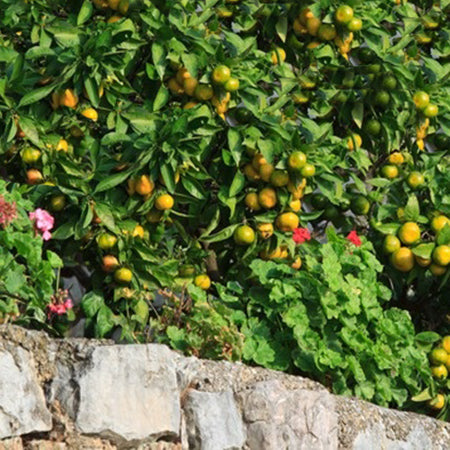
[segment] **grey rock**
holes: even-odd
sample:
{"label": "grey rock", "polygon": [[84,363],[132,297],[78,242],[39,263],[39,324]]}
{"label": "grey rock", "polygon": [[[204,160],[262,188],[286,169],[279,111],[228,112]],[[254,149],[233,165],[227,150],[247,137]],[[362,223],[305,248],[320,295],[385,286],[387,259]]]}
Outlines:
{"label": "grey rock", "polygon": [[40,431],[49,431],[52,427],[52,417],[46,405],[44,394],[39,384],[35,365],[33,360],[27,351],[20,347],[16,347],[10,351],[0,348],[0,439]]}
{"label": "grey rock", "polygon": [[247,445],[249,449],[260,450],[281,450],[285,449],[306,450],[332,450],[338,448],[338,432],[337,415],[333,396],[325,391],[311,391],[303,389],[288,390],[278,380],[272,380],[255,384],[241,394],[244,413],[244,419],[247,424]]}
{"label": "grey rock", "polygon": [[172,357],[172,352],[166,347],[158,345],[129,345],[127,346],[109,346],[95,347],[87,359],[78,366],[77,371],[61,372],[60,385],[65,377],[71,377],[69,382],[77,387],[72,391],[76,394],[63,399],[69,407],[68,413],[73,416],[77,429],[82,433],[110,438],[114,441],[121,440],[137,442],[149,439],[154,440],[161,437],[178,437],[180,422],[180,403],[175,368]]}
{"label": "grey rock", "polygon": [[193,390],[188,393],[184,409],[186,416],[186,422],[189,445],[189,449],[211,450],[240,449],[244,445],[246,438],[242,419],[234,399],[233,393],[229,391],[217,393],[201,392]]}

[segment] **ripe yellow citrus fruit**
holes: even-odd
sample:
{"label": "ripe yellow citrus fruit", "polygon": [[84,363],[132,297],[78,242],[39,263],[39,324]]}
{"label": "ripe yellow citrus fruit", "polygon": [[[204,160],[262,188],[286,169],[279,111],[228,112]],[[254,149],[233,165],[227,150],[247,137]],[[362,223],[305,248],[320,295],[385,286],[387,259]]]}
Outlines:
{"label": "ripe yellow citrus fruit", "polygon": [[261,205],[259,204],[258,195],[258,194],[254,192],[249,192],[245,197],[244,201],[246,205],[249,209],[253,211],[257,211],[261,209]]}
{"label": "ripe yellow citrus fruit", "polygon": [[318,35],[318,31],[322,23],[321,20],[313,16],[308,18],[305,25],[308,32],[311,36],[316,36]]}
{"label": "ripe yellow citrus fruit", "polygon": [[261,223],[259,224],[258,224],[257,228],[260,235],[263,239],[267,239],[271,237],[272,236],[274,232],[274,228],[272,223]]}
{"label": "ripe yellow citrus fruit", "polygon": [[427,258],[423,258],[419,256],[415,255],[415,259],[418,265],[422,267],[427,267],[431,264],[432,260]]}
{"label": "ripe yellow citrus fruit", "polygon": [[273,165],[266,163],[268,164],[264,164],[260,165],[259,169],[259,173],[262,180],[266,182],[269,182],[271,176],[274,171],[275,170]]}
{"label": "ripe yellow citrus fruit", "polygon": [[396,165],[400,165],[404,163],[405,159],[401,152],[394,152],[390,154],[388,158],[389,163]]}
{"label": "ripe yellow citrus fruit", "polygon": [[198,79],[191,77],[184,80],[182,85],[185,93],[190,96],[194,96],[198,83]]}
{"label": "ripe yellow citrus fruit", "polygon": [[450,354],[450,336],[444,336],[442,340],[442,346],[445,351]]}
{"label": "ripe yellow citrus fruit", "polygon": [[259,192],[258,197],[259,202],[262,207],[266,209],[270,209],[274,207],[277,203],[277,195],[275,190],[271,188],[264,188]]}
{"label": "ripe yellow citrus fruit", "polygon": [[259,171],[261,166],[267,164],[267,161],[261,153],[257,153],[253,156],[252,161],[252,167],[257,171]]}
{"label": "ripe yellow citrus fruit", "polygon": [[133,275],[131,270],[123,267],[124,268],[117,269],[114,273],[114,279],[119,283],[127,284],[131,282]]}
{"label": "ripe yellow citrus fruit", "polygon": [[287,186],[288,191],[292,194],[293,199],[299,199],[303,198],[304,193],[304,189],[306,185],[306,178],[303,178],[302,183],[296,185],[292,182],[290,180]]}
{"label": "ripe yellow citrus fruit", "polygon": [[396,178],[398,176],[399,172],[399,171],[396,165],[392,165],[390,164],[382,167],[382,174],[385,178],[392,179]]}
{"label": "ripe yellow citrus fruit", "polygon": [[448,374],[448,371],[445,365],[441,364],[442,365],[436,366],[431,368],[431,370],[433,377],[440,379],[444,379],[447,378]]}
{"label": "ripe yellow citrus fruit", "polygon": [[387,235],[384,240],[383,247],[384,252],[388,254],[394,253],[396,251],[401,248],[401,243],[399,239],[396,236],[392,235]]}
{"label": "ripe yellow citrus fruit", "polygon": [[107,24],[108,22],[109,24],[118,22],[118,21],[123,18],[120,16],[114,15],[116,16],[112,16],[107,20]]}
{"label": "ripe yellow citrus fruit", "polygon": [[287,258],[288,256],[288,252],[286,248],[284,247],[276,247],[273,251],[265,250],[261,251],[259,255],[262,259],[266,260],[271,259],[278,259]]}
{"label": "ripe yellow citrus fruit", "polygon": [[437,265],[444,266],[444,267],[450,264],[450,246],[448,245],[438,245],[434,250],[432,256],[433,260]]}
{"label": "ripe yellow citrus fruit", "polygon": [[430,354],[430,361],[432,364],[437,366],[446,363],[449,355],[447,353],[444,348],[434,348]]}
{"label": "ripe yellow citrus fruit", "polygon": [[58,151],[62,151],[67,152],[69,147],[68,144],[68,142],[64,139],[60,139],[57,145],[56,150]]}
{"label": "ripe yellow citrus fruit", "polygon": [[69,108],[74,108],[77,106],[78,102],[78,97],[72,89],[67,89],[60,95],[59,100],[59,104],[62,106],[71,107]]}
{"label": "ripe yellow citrus fruit", "polygon": [[98,112],[93,108],[88,108],[84,110],[81,113],[83,116],[95,122],[98,120]]}
{"label": "ripe yellow citrus fruit", "polygon": [[409,248],[405,247],[401,247],[401,248],[397,250],[392,254],[391,259],[392,265],[398,270],[402,272],[409,272],[414,266],[415,261],[414,256],[412,252]]}
{"label": "ripe yellow citrus fruit", "polygon": [[135,237],[144,238],[145,231],[143,227],[142,226],[138,224],[135,228],[132,233],[132,236]]}
{"label": "ripe yellow citrus fruit", "polygon": [[437,395],[428,401],[428,405],[433,409],[437,410],[441,410],[445,405],[445,399],[444,395],[440,394],[437,394]]}
{"label": "ripe yellow citrus fruit", "polygon": [[327,41],[331,41],[335,39],[337,35],[337,32],[335,26],[330,24],[321,24],[317,32],[317,36],[322,40]]}
{"label": "ripe yellow citrus fruit", "polygon": [[352,32],[356,32],[361,30],[363,26],[363,23],[361,19],[360,18],[356,18],[354,17],[347,23],[347,27],[348,31]]}
{"label": "ripe yellow citrus fruit", "polygon": [[274,170],[270,178],[270,182],[273,186],[278,187],[282,187],[287,185],[289,181],[289,176],[287,172],[283,170],[280,170],[276,169],[278,170]]}
{"label": "ripe yellow citrus fruit", "polygon": [[199,274],[201,275],[197,275],[194,279],[194,285],[204,290],[208,290],[209,289],[211,285],[211,281],[210,277],[206,274]]}
{"label": "ripe yellow citrus fruit", "polygon": [[154,190],[155,185],[153,181],[146,175],[141,175],[135,180],[135,184],[134,186],[135,190],[138,194],[143,196],[148,195]]}
{"label": "ripe yellow citrus fruit", "polygon": [[440,231],[447,223],[450,227],[450,219],[447,217],[443,215],[439,215],[439,216],[434,217],[431,222],[431,226],[432,230],[436,233]]}
{"label": "ripe yellow citrus fruit", "polygon": [[119,262],[117,258],[115,256],[111,255],[105,255],[102,259],[102,270],[105,272],[112,272],[116,270],[119,266]]}
{"label": "ripe yellow citrus fruit", "polygon": [[39,184],[43,181],[43,176],[41,172],[39,170],[35,169],[29,169],[26,174],[27,182],[27,183],[32,185]]}
{"label": "ripe yellow citrus fruit", "polygon": [[173,77],[168,80],[167,85],[168,89],[170,90],[173,95],[180,95],[184,93],[184,90],[182,86],[177,81],[175,77]]}
{"label": "ripe yellow citrus fruit", "polygon": [[241,245],[248,245],[252,244],[255,240],[255,233],[253,229],[249,226],[247,225],[243,225],[236,228],[236,229],[234,233],[234,240],[236,244]]}
{"label": "ripe yellow citrus fruit", "polygon": [[174,198],[169,194],[165,194],[158,196],[155,201],[155,206],[157,209],[162,211],[170,209],[174,206]]}
{"label": "ripe yellow citrus fruit", "polygon": [[354,14],[353,10],[350,6],[346,5],[342,5],[337,8],[337,9],[335,13],[335,18],[337,23],[342,24],[346,24],[352,19]]}
{"label": "ripe yellow citrus fruit", "polygon": [[213,70],[212,77],[213,82],[217,84],[224,84],[230,79],[231,75],[231,71],[229,67],[225,65],[219,65]]}
{"label": "ripe yellow citrus fruit", "polygon": [[360,148],[362,144],[362,139],[360,135],[355,133],[352,133],[347,139],[347,146],[350,151],[352,151],[355,149],[355,145],[356,143],[356,148]]}
{"label": "ripe yellow citrus fruit", "polygon": [[291,268],[298,270],[302,267],[302,261],[299,255],[293,262],[291,265]]}
{"label": "ripe yellow citrus fruit", "polygon": [[423,110],[428,105],[430,101],[430,97],[429,96],[426,92],[422,91],[419,91],[415,93],[413,97],[413,101],[417,109]]}
{"label": "ripe yellow citrus fruit", "polygon": [[286,212],[278,216],[276,220],[276,224],[277,228],[281,231],[288,232],[292,232],[296,228],[298,228],[299,224],[299,219],[298,215],[292,212]]}
{"label": "ripe yellow citrus fruit", "polygon": [[194,101],[189,101],[191,102],[187,102],[183,107],[183,109],[189,109],[193,108],[199,104],[200,103],[198,103]]}
{"label": "ripe yellow citrus fruit", "polygon": [[271,54],[271,60],[274,65],[284,62],[286,59],[286,54],[285,50],[279,47],[277,47]]}
{"label": "ripe yellow citrus fruit", "polygon": [[417,223],[413,222],[405,222],[400,228],[398,232],[398,236],[402,243],[406,245],[410,245],[414,243],[420,239],[421,234],[420,229]]}
{"label": "ripe yellow citrus fruit", "polygon": [[98,238],[98,246],[103,250],[109,250],[113,248],[116,244],[117,243],[117,239],[114,235],[106,233],[102,233]]}
{"label": "ripe yellow citrus fruit", "polygon": [[303,25],[306,25],[307,20],[314,17],[314,15],[312,11],[311,11],[309,7],[306,7],[301,10],[299,15],[297,18],[299,22]]}
{"label": "ripe yellow citrus fruit", "polygon": [[431,273],[435,276],[441,276],[445,274],[447,269],[444,267],[433,263],[433,264],[430,265],[429,269]]}
{"label": "ripe yellow citrus fruit", "polygon": [[41,157],[41,151],[35,148],[30,147],[26,147],[21,153],[21,157],[23,162],[27,164],[33,164],[37,162]]}
{"label": "ripe yellow citrus fruit", "polygon": [[254,168],[252,165],[253,164],[246,164],[243,169],[243,173],[246,175],[249,180],[253,181],[257,181],[260,179],[260,175],[259,174]]}
{"label": "ripe yellow citrus fruit", "polygon": [[307,157],[304,153],[300,151],[297,151],[293,153],[288,157],[288,168],[294,171],[300,171],[305,165],[307,161]]}
{"label": "ripe yellow citrus fruit", "polygon": [[291,210],[295,212],[299,212],[301,208],[301,200],[299,199],[294,199],[289,202],[289,206]]}
{"label": "ripe yellow citrus fruit", "polygon": [[181,86],[183,86],[184,82],[188,79],[192,78],[192,77],[188,70],[184,67],[180,67],[177,71],[175,78],[176,78],[177,83]]}

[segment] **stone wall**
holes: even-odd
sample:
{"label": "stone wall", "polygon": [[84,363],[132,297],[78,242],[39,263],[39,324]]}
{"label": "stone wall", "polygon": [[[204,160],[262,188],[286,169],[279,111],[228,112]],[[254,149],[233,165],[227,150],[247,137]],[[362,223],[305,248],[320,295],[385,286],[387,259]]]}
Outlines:
{"label": "stone wall", "polygon": [[215,362],[184,357],[161,345],[116,345],[109,341],[96,341],[81,339],[51,340],[44,334],[4,325],[0,330],[0,449],[62,450],[67,449],[145,449],[160,450],[205,449],[309,450],[342,449],[369,450],[381,449],[394,450],[450,449],[450,425],[419,415],[389,410],[359,400],[334,396],[319,384],[306,379],[263,369],[225,362]]}

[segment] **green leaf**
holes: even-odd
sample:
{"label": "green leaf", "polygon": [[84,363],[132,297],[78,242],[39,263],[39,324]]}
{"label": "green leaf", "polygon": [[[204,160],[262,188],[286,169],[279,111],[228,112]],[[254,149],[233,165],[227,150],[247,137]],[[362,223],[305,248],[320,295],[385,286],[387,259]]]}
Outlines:
{"label": "green leaf", "polygon": [[414,396],[410,399],[415,402],[422,402],[427,401],[433,398],[430,391],[430,388],[426,387],[428,388],[425,389],[420,393],[415,396]]}
{"label": "green leaf", "polygon": [[211,243],[215,242],[219,242],[230,238],[233,234],[235,230],[239,225],[240,224],[234,224],[224,228],[220,231],[219,232],[203,238],[202,237],[201,241]]}
{"label": "green leaf", "polygon": [[132,171],[128,170],[107,177],[99,182],[95,190],[94,189],[94,193],[97,193],[105,191],[110,189],[120,184],[126,180],[129,176],[131,172]]}
{"label": "green leaf", "polygon": [[19,103],[18,107],[21,107],[29,105],[34,103],[48,96],[54,89],[54,85],[52,84],[31,91],[24,95],[21,99]]}
{"label": "green leaf", "polygon": [[91,0],[85,0],[82,5],[80,9],[79,13],[77,17],[77,25],[79,26],[85,23],[85,22],[89,20],[92,15],[94,9]]}
{"label": "green leaf", "polygon": [[420,244],[412,249],[412,252],[416,255],[422,258],[427,259],[431,259],[431,256],[433,251],[435,247],[435,243],[426,243],[428,244],[423,243],[425,244]]}
{"label": "green leaf", "polygon": [[415,341],[421,344],[433,344],[441,339],[441,337],[438,333],[430,331],[427,331],[419,333],[415,336]]}
{"label": "green leaf", "polygon": [[114,324],[114,317],[112,312],[110,308],[103,304],[100,308],[97,314],[97,318],[95,326],[96,334],[97,337],[103,337],[113,328]]}
{"label": "green leaf", "polygon": [[356,102],[353,107],[351,112],[352,116],[353,119],[356,125],[361,129],[364,115],[364,106],[363,102]]}
{"label": "green leaf", "polygon": [[155,98],[153,105],[153,111],[157,111],[163,107],[168,101],[170,97],[168,89],[166,88],[164,84],[161,84],[161,85]]}
{"label": "green leaf", "polygon": [[237,171],[233,180],[230,186],[229,195],[231,197],[233,197],[237,195],[245,186],[245,177],[241,171]]}
{"label": "green leaf", "polygon": [[91,291],[84,296],[81,301],[81,308],[88,318],[94,317],[95,315],[104,303],[104,299],[102,295],[95,291]]}
{"label": "green leaf", "polygon": [[47,255],[47,259],[50,263],[53,269],[54,268],[62,268],[64,264],[61,258],[55,253],[49,250],[47,250],[46,255]]}
{"label": "green leaf", "polygon": [[414,195],[410,195],[408,199],[408,201],[404,211],[405,215],[405,220],[412,221],[417,221],[418,218],[420,214],[420,209],[418,200],[416,196]]}
{"label": "green leaf", "polygon": [[161,80],[163,78],[165,71],[165,67],[166,55],[164,47],[159,43],[158,42],[154,42],[151,49],[153,62],[158,74]]}
{"label": "green leaf", "polygon": [[286,41],[287,30],[288,26],[287,16],[280,16],[280,17],[276,25],[276,31],[282,42]]}
{"label": "green leaf", "polygon": [[439,232],[436,241],[437,245],[450,245],[450,226],[449,224],[445,224],[445,225]]}

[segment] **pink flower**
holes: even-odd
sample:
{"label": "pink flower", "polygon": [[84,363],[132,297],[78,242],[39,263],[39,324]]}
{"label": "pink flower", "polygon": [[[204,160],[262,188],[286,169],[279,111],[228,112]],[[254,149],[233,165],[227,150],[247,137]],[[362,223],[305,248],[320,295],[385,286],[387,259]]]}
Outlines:
{"label": "pink flower", "polygon": [[346,238],[352,243],[356,246],[358,247],[362,245],[362,241],[361,240],[357,234],[356,230],[352,230],[347,236]]}
{"label": "pink flower", "polygon": [[44,240],[46,241],[51,239],[51,235],[50,231],[54,225],[54,218],[46,211],[42,209],[38,208],[33,212],[29,213],[30,220],[35,221],[35,230],[41,232]]}
{"label": "pink flower", "polygon": [[73,307],[73,303],[71,299],[70,298],[65,301],[64,305],[66,309],[66,310],[74,308]]}
{"label": "pink flower", "polygon": [[4,198],[4,197],[0,195],[0,225],[3,225],[4,229],[7,226],[17,217],[16,204],[15,202],[11,203],[7,202]]}
{"label": "pink flower", "polygon": [[295,228],[293,234],[293,239],[295,243],[300,244],[305,242],[306,241],[311,239],[310,231],[306,228]]}

